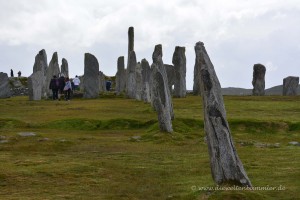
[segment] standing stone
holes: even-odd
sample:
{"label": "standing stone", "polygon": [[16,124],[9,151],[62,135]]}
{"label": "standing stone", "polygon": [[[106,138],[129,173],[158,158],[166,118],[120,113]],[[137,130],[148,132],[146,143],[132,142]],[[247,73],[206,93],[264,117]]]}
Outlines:
{"label": "standing stone", "polygon": [[174,89],[172,89],[175,84],[176,80],[176,74],[175,69],[173,65],[164,64],[164,68],[165,67],[168,79],[168,85],[170,93],[171,95],[173,90]]}
{"label": "standing stone", "polygon": [[136,66],[135,72],[136,88],[136,100],[141,101],[142,99],[143,84],[142,75],[141,63],[139,61]]}
{"label": "standing stone", "polygon": [[197,63],[197,59],[195,62],[194,71],[193,89],[193,94],[195,95],[199,95],[200,97],[201,93],[201,84],[200,77],[200,73],[196,64]]}
{"label": "standing stone", "polygon": [[226,112],[221,91],[221,87],[213,66],[202,42],[198,42],[195,47],[196,59],[196,63],[195,65],[200,73],[201,87],[201,92],[203,101],[204,119],[204,126],[206,134],[210,159],[211,170],[214,181],[218,184],[224,184],[246,186],[251,186],[251,183],[238,156],[232,140],[228,122],[226,118]]}
{"label": "standing stone", "polygon": [[43,75],[46,76],[48,66],[47,57],[46,51],[43,49],[41,50],[40,50],[38,54],[37,54],[35,58],[35,62],[33,68],[33,73],[40,71],[41,71],[45,74]]}
{"label": "standing stone", "polygon": [[49,86],[50,82],[54,75],[56,75],[58,77],[60,73],[59,65],[58,61],[58,57],[57,52],[54,52],[54,53],[47,69],[46,77],[44,87],[45,91],[45,94],[44,94],[46,98],[52,95],[52,91],[49,88]]}
{"label": "standing stone", "polygon": [[106,82],[104,73],[101,71],[99,71],[99,92],[101,93],[106,91]]}
{"label": "standing stone", "polygon": [[68,64],[67,60],[64,58],[62,59],[61,72],[61,76],[68,77],[69,77],[69,73]]}
{"label": "standing stone", "polygon": [[147,60],[146,59],[142,59],[141,64],[142,83],[142,100],[147,103],[149,103],[151,102],[150,91],[150,81],[151,71],[150,66]]}
{"label": "standing stone", "polygon": [[186,64],[185,47],[182,47],[176,46],[173,56],[172,62],[174,66],[175,69],[176,79],[174,87],[174,96],[177,97],[181,98],[186,97]]}
{"label": "standing stone", "polygon": [[265,93],[265,77],[266,69],[264,65],[260,64],[255,64],[253,68],[253,78],[252,83],[253,87],[252,94],[255,96],[263,96]]}
{"label": "standing stone", "polygon": [[83,80],[84,86],[84,91],[83,98],[97,98],[99,95],[99,64],[97,58],[93,55],[89,53],[85,53],[84,66],[84,76]]}
{"label": "standing stone", "polygon": [[297,90],[299,83],[299,77],[290,76],[283,79],[283,96],[296,96],[297,94]]}
{"label": "standing stone", "polygon": [[11,92],[9,84],[9,79],[7,73],[0,72],[0,98],[6,98],[11,97]]}
{"label": "standing stone", "polygon": [[128,32],[128,58],[129,56],[131,51],[134,51],[134,27],[129,27]]}
{"label": "standing stone", "polygon": [[28,77],[28,84],[29,100],[40,100],[42,99],[42,95],[43,85],[45,81],[44,71],[38,71],[32,74],[32,75]]}
{"label": "standing stone", "polygon": [[125,67],[124,56],[122,56],[118,58],[117,65],[118,70],[116,74],[116,94],[119,95],[123,92],[125,91],[126,79],[126,74]]}
{"label": "standing stone", "polygon": [[171,97],[168,85],[168,79],[165,67],[162,60],[162,50],[161,45],[156,45],[155,48],[152,58],[153,58],[153,63],[151,67],[152,69],[152,74],[151,97],[153,104],[154,107],[158,114],[158,118],[159,126],[161,131],[172,132],[173,132],[172,123],[173,122],[171,122],[174,117],[173,108]]}
{"label": "standing stone", "polygon": [[131,50],[128,61],[127,74],[126,91],[127,89],[126,94],[128,97],[129,98],[135,99],[136,97],[136,86],[135,71],[137,63],[136,58],[135,52]]}

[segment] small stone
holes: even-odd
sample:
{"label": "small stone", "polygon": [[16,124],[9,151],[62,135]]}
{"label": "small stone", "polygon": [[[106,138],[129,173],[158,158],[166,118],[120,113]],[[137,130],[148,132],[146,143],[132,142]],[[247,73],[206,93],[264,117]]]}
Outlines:
{"label": "small stone", "polygon": [[1,140],[7,139],[6,138],[6,136],[2,136],[1,134],[0,139]]}
{"label": "small stone", "polygon": [[132,136],[131,139],[138,141],[141,139],[141,136]]}
{"label": "small stone", "polygon": [[29,137],[36,136],[36,134],[32,132],[21,132],[17,134],[20,136],[25,137]]}
{"label": "small stone", "polygon": [[0,144],[8,143],[8,140],[0,140]]}
{"label": "small stone", "polygon": [[42,138],[37,140],[40,142],[47,141],[51,140],[48,138]]}
{"label": "small stone", "polygon": [[299,146],[299,142],[295,141],[290,142],[288,144],[290,145]]}

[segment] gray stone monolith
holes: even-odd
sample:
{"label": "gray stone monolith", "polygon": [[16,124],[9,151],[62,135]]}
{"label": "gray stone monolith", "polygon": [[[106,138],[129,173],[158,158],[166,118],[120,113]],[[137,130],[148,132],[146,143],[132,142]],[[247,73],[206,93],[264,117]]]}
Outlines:
{"label": "gray stone monolith", "polygon": [[119,95],[125,91],[126,81],[126,74],[125,67],[124,56],[122,56],[118,58],[117,65],[116,82],[116,94]]}
{"label": "gray stone monolith", "polygon": [[50,82],[54,75],[58,77],[59,77],[60,71],[58,60],[58,57],[57,52],[54,52],[51,60],[47,69],[45,81],[44,88],[45,90],[44,97],[47,98],[52,95],[52,91],[49,88],[49,86]]}
{"label": "gray stone monolith", "polygon": [[41,100],[42,98],[43,85],[45,81],[44,71],[38,71],[32,74],[32,75],[28,77],[28,86],[29,100]]}
{"label": "gray stone monolith", "polygon": [[99,91],[100,93],[105,92],[106,92],[106,81],[104,73],[101,71],[99,71]]}
{"label": "gray stone monolith", "polygon": [[170,93],[172,96],[173,89],[172,89],[175,84],[176,80],[176,74],[175,69],[173,65],[165,64],[164,63],[164,67],[165,67],[168,79],[168,85]]}
{"label": "gray stone monolith", "polygon": [[297,94],[297,89],[299,85],[299,77],[291,76],[289,76],[283,79],[283,96],[296,96]]}
{"label": "gray stone monolith", "polygon": [[129,27],[128,32],[128,57],[130,56],[130,52],[133,51],[134,51],[134,27]]}
{"label": "gray stone monolith", "polygon": [[7,74],[7,73],[0,72],[0,98],[7,98],[11,97],[12,93],[11,95],[11,92],[9,84],[9,78]]}
{"label": "gray stone monolith", "polygon": [[150,89],[150,85],[151,69],[149,64],[147,60],[146,59],[142,59],[141,64],[142,82],[142,101],[147,102],[145,103],[149,103],[151,102]]}
{"label": "gray stone monolith", "polygon": [[230,129],[226,117],[226,112],[221,91],[221,87],[213,65],[202,42],[198,42],[195,47],[196,59],[195,67],[196,66],[200,74],[201,88],[201,92],[203,101],[204,121],[204,126],[206,134],[209,153],[211,170],[214,181],[218,184],[227,184],[232,185],[247,186],[251,187],[251,183],[237,154],[231,135]]}
{"label": "gray stone monolith", "polygon": [[181,47],[177,46],[176,45],[172,60],[175,70],[175,75],[176,79],[174,87],[174,96],[177,97],[181,98],[186,97],[186,64],[185,47]]}
{"label": "gray stone monolith", "polygon": [[135,94],[136,92],[136,100],[141,101],[142,99],[143,84],[142,75],[141,63],[139,61],[136,66],[135,73],[136,89]]}
{"label": "gray stone monolith", "polygon": [[131,51],[128,60],[128,64],[126,72],[127,72],[126,90],[126,94],[128,98],[135,99],[136,97],[136,83],[135,72],[137,63],[136,58],[135,52],[133,51]]}
{"label": "gray stone monolith", "polygon": [[66,59],[64,58],[62,59],[61,70],[61,76],[68,77],[69,77],[69,72],[68,63]]}
{"label": "gray stone monolith", "polygon": [[265,77],[266,69],[264,65],[260,64],[255,64],[253,67],[253,77],[252,84],[253,86],[252,95],[257,96],[263,96],[265,93]]}
{"label": "gray stone monolith", "polygon": [[83,90],[83,98],[97,98],[99,95],[99,64],[97,58],[93,55],[89,53],[85,53],[84,61],[84,65]]}
{"label": "gray stone monolith", "polygon": [[152,95],[153,105],[158,115],[158,119],[160,130],[163,131],[170,133],[173,132],[172,123],[172,117],[173,109],[171,97],[168,85],[167,75],[162,59],[160,55],[156,56],[158,57],[155,57],[155,61],[152,65],[152,80],[153,78],[152,87]]}
{"label": "gray stone monolith", "polygon": [[41,50],[40,50],[38,54],[37,54],[35,58],[35,62],[33,68],[33,73],[40,71],[41,71],[45,74],[43,75],[46,76],[48,66],[47,57],[46,51],[43,49]]}

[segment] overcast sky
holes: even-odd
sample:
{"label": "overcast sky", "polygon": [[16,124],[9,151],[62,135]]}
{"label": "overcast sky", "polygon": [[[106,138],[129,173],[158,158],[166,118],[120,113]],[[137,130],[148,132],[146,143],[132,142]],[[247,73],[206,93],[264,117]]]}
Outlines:
{"label": "overcast sky", "polygon": [[252,82],[253,64],[260,63],[266,66],[266,88],[282,84],[282,79],[288,76],[300,76],[300,0],[163,0],[0,0],[0,71],[9,74],[12,67],[15,74],[20,70],[24,76],[29,76],[33,70],[34,59],[39,50],[45,49],[50,63],[53,52],[58,51],[60,65],[62,58],[66,58],[69,64],[70,78],[84,73],[84,53],[88,52],[94,54],[98,59],[101,71],[108,75],[115,75],[117,67],[117,58],[124,55],[127,60],[128,40],[128,27],[133,26],[135,33],[135,49],[138,61],[145,58],[152,64],[152,53],[156,44],[163,44],[163,60],[165,64],[171,64],[175,46],[185,46],[187,61],[187,88],[192,90],[195,58],[194,46],[197,41],[203,41],[223,87],[235,87],[252,88]]}

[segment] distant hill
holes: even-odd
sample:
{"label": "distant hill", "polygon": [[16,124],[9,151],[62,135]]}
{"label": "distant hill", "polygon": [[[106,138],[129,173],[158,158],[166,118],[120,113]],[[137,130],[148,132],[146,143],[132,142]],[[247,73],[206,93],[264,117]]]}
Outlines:
{"label": "distant hill", "polygon": [[[252,95],[252,89],[237,88],[233,87],[230,87],[226,88],[222,88],[221,90],[223,95]],[[282,95],[282,93],[283,85],[278,85],[265,90],[265,95]],[[299,85],[297,90],[297,94],[300,95],[300,85]]]}

